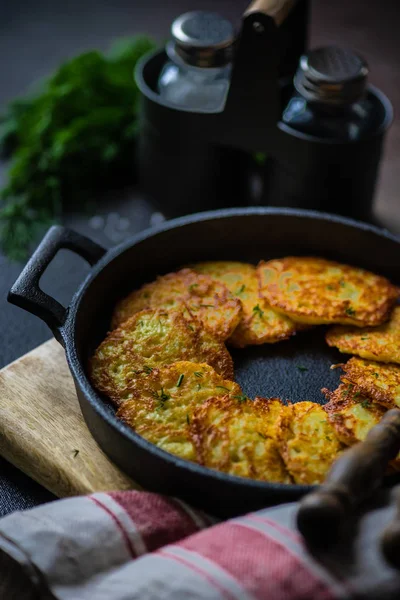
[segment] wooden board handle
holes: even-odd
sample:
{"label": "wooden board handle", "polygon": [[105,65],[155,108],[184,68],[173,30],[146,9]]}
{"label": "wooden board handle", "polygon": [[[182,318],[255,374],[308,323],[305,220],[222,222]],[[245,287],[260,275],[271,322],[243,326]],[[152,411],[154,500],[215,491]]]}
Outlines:
{"label": "wooden board handle", "polygon": [[0,371],[0,454],[21,470],[59,497],[72,496],[100,491],[138,489],[138,485],[116,467],[101,450],[90,433],[84,421],[62,347],[54,339],[47,342]]}
{"label": "wooden board handle", "polygon": [[285,20],[295,4],[297,0],[253,0],[243,15],[246,16],[252,13],[261,12],[273,18],[278,27]]}
{"label": "wooden board handle", "polygon": [[306,496],[301,502],[297,516],[298,529],[309,542],[316,542],[334,538],[339,535],[346,519],[358,505],[370,496],[381,484],[389,461],[395,458],[400,450],[400,409],[392,409],[386,413],[380,422],[368,434],[364,442],[357,444],[343,453],[341,457],[335,462],[328,474],[325,482],[320,488]]}

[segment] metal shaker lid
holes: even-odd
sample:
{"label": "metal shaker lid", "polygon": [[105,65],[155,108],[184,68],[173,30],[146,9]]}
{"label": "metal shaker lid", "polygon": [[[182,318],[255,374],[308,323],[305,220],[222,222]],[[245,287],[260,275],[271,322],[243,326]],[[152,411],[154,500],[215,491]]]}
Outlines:
{"label": "metal shaker lid", "polygon": [[364,59],[349,50],[333,46],[316,49],[302,56],[294,80],[294,85],[298,92],[310,102],[317,102],[332,106],[345,106],[356,102],[363,94],[367,85],[368,66]]}
{"label": "metal shaker lid", "polygon": [[216,13],[203,11],[192,11],[179,16],[172,24],[171,31],[173,42],[167,45],[167,52],[174,61],[178,57],[187,64],[203,68],[215,68],[228,64],[232,58],[234,39],[234,30],[231,23]]}

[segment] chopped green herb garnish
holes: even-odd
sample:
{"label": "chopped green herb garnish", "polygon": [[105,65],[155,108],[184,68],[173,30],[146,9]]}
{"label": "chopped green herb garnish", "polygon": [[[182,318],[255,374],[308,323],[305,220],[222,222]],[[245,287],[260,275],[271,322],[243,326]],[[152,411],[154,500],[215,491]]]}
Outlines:
{"label": "chopped green herb garnish", "polygon": [[200,391],[201,387],[201,384],[198,384],[197,387],[197,391]]}
{"label": "chopped green herb garnish", "polygon": [[343,392],[343,396],[347,397],[353,388],[355,386],[352,384],[350,384],[346,387],[348,388]]}
{"label": "chopped green herb garnish", "polygon": [[238,403],[241,403],[247,401],[248,397],[245,395],[236,395],[232,397],[236,399],[240,402]]}
{"label": "chopped green herb garnish", "polygon": [[189,414],[186,414],[186,420],[188,425],[190,425],[190,419]]}
{"label": "chopped green herb garnish", "polygon": [[214,308],[214,305],[210,304],[200,304],[200,307],[209,308]]}
{"label": "chopped green herb garnish", "polygon": [[244,292],[245,288],[245,286],[243,283],[242,286],[234,293],[237,295],[238,295]]}
{"label": "chopped green herb garnish", "polygon": [[195,284],[191,284],[189,287],[189,290],[191,291],[195,290],[193,289],[199,286],[199,284],[195,283],[193,283]]}
{"label": "chopped green herb garnish", "polygon": [[159,410],[162,407],[164,407],[165,402],[171,398],[172,397],[168,394],[164,392],[163,388],[162,387],[159,395],[157,391],[152,392],[153,397],[156,399],[161,401],[161,403],[158,407]]}
{"label": "chopped green herb garnish", "polygon": [[184,378],[184,374],[180,374],[180,375],[177,382],[176,387],[180,387],[182,382]]}
{"label": "chopped green herb garnish", "polygon": [[253,307],[253,312],[263,318],[264,312],[260,307],[258,303],[257,305]]}
{"label": "chopped green herb garnish", "polygon": [[370,407],[371,406],[371,402],[368,400],[363,400],[361,403],[362,408],[366,409]]}
{"label": "chopped green herb garnish", "polygon": [[375,378],[379,378],[379,374],[376,372],[374,372],[374,374]]}
{"label": "chopped green herb garnish", "polygon": [[304,372],[308,371],[308,368],[304,366],[300,365],[296,365],[297,369],[302,372]]}
{"label": "chopped green herb garnish", "polygon": [[361,337],[361,339],[362,341],[367,340],[369,339],[367,335],[366,337]]}
{"label": "chopped green herb garnish", "polygon": [[215,385],[216,389],[221,389],[229,392],[232,391],[228,388],[224,386],[216,386]]}
{"label": "chopped green herb garnish", "polygon": [[74,450],[73,451],[73,458],[76,458],[79,453],[79,451],[80,450],[76,449]]}
{"label": "chopped green herb garnish", "polygon": [[352,316],[353,316],[357,313],[356,312],[352,307],[347,307],[345,311],[347,315]]}
{"label": "chopped green herb garnish", "polygon": [[326,438],[326,440],[331,441],[332,441],[332,438],[328,437],[330,436],[325,436]]}
{"label": "chopped green herb garnish", "polygon": [[334,290],[335,289],[334,286],[330,285],[328,285],[327,284],[326,289],[330,290]]}
{"label": "chopped green herb garnish", "polygon": [[359,391],[358,391],[354,394],[353,398],[359,398],[357,397],[361,396],[361,392]]}
{"label": "chopped green herb garnish", "polygon": [[267,439],[267,436],[261,433],[262,432],[257,432],[259,436],[263,439]]}
{"label": "chopped green herb garnish", "polygon": [[341,287],[345,287],[346,284],[344,280],[340,280],[339,283],[339,284]]}
{"label": "chopped green herb garnish", "polygon": [[188,323],[187,325],[189,329],[192,329],[190,330],[194,331],[194,327],[190,324]]}
{"label": "chopped green herb garnish", "polygon": [[197,378],[201,378],[203,377],[203,373],[199,372],[194,372],[194,374]]}
{"label": "chopped green herb garnish", "polygon": [[170,399],[170,395],[168,395],[168,394],[164,392],[163,388],[161,388],[160,396],[159,396],[162,401],[166,401],[166,400]]}
{"label": "chopped green herb garnish", "polygon": [[146,365],[145,366],[144,364],[143,369],[146,374],[150,374],[153,370],[154,369]]}

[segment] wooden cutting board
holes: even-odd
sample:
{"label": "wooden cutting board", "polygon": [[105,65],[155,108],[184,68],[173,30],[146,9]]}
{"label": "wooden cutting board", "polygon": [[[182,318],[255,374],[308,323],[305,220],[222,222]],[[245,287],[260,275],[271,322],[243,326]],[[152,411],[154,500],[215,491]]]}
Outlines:
{"label": "wooden cutting board", "polygon": [[138,489],[138,485],[120,471],[102,452],[89,432],[81,414],[72,378],[70,374],[62,347],[54,339],[45,343],[9,365],[0,371],[0,455],[59,497],[91,493],[96,491]]}

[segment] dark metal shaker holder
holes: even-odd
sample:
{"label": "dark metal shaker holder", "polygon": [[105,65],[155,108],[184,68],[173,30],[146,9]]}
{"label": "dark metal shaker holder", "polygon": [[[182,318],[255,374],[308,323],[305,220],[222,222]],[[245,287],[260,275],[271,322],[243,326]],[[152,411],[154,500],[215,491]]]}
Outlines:
{"label": "dark metal shaker holder", "polygon": [[374,105],[379,125],[369,137],[359,141],[341,143],[298,132],[281,121],[282,112],[293,91],[292,80],[300,58],[306,47],[309,1],[299,0],[281,25],[277,26],[273,18],[261,12],[250,12],[244,16],[234,58],[231,83],[223,111],[212,113],[180,109],[162,101],[157,92],[157,79],[168,57],[162,49],[143,59],[136,72],[136,80],[143,96],[141,128],[138,157],[138,168],[143,191],[157,203],[167,218],[209,209],[255,204],[249,181],[254,168],[253,153],[262,151],[267,157],[262,173],[263,181],[262,203],[274,206],[300,207],[342,214],[367,221],[372,220],[373,199],[385,133],[392,120],[392,107],[385,95],[370,85],[367,92]]}

